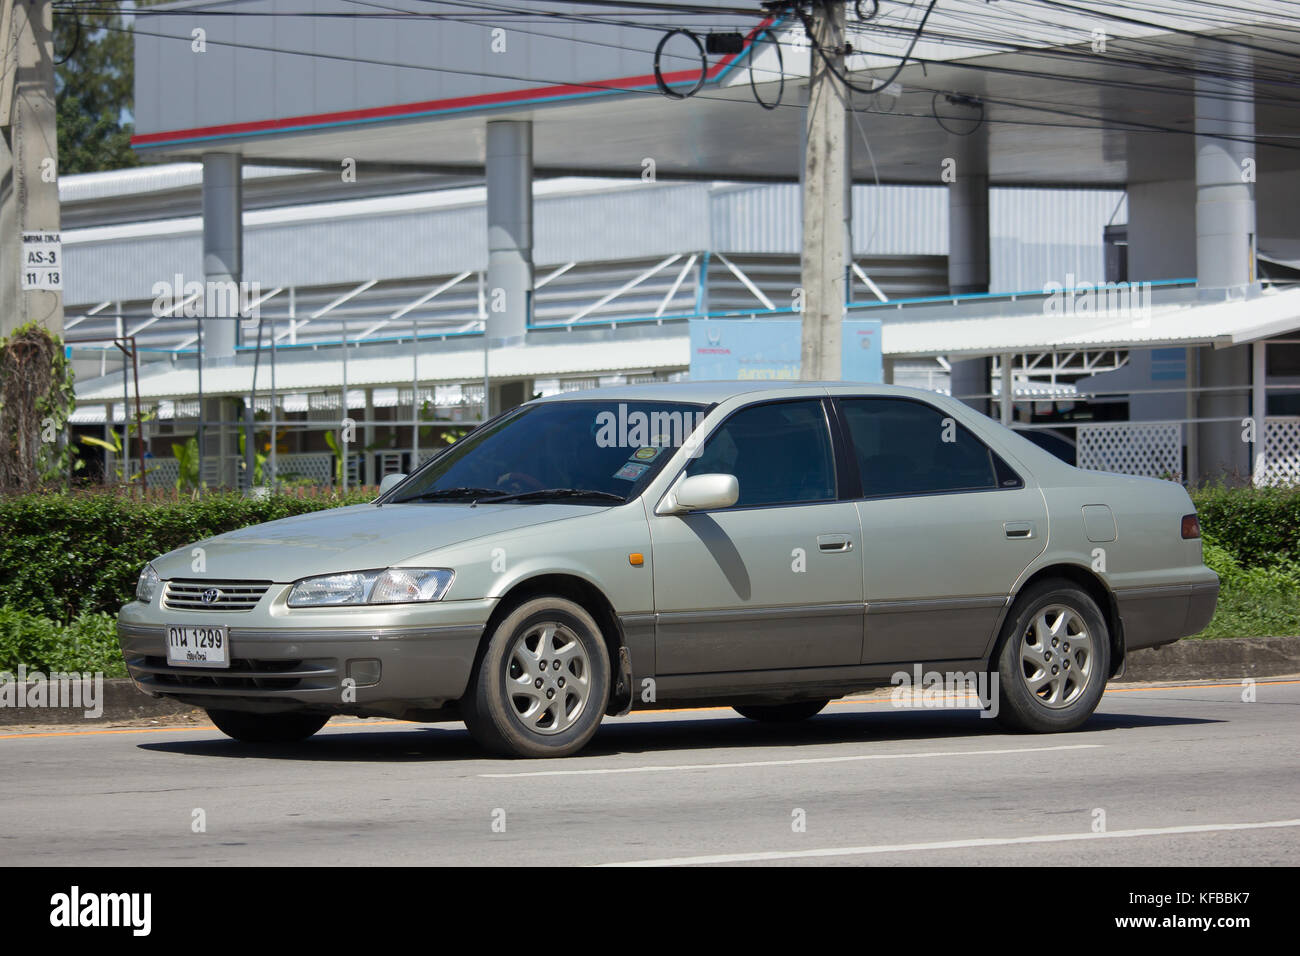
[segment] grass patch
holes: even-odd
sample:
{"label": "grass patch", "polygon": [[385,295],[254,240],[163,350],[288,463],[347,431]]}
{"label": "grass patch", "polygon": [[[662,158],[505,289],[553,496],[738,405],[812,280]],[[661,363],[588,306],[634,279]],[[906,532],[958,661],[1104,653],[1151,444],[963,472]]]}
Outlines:
{"label": "grass patch", "polygon": [[1205,630],[1196,635],[1193,639],[1284,636],[1300,634],[1300,563],[1290,559],[1280,559],[1264,565],[1243,566],[1232,552],[1207,540],[1204,544],[1204,562],[1221,577],[1221,589],[1215,615]]}

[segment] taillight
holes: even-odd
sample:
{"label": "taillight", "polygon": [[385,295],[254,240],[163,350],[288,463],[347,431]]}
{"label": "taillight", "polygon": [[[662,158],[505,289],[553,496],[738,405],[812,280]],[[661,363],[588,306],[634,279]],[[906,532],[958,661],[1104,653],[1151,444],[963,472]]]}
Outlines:
{"label": "taillight", "polygon": [[1183,539],[1196,539],[1201,537],[1199,521],[1197,514],[1193,513],[1182,517],[1181,524],[1181,535]]}

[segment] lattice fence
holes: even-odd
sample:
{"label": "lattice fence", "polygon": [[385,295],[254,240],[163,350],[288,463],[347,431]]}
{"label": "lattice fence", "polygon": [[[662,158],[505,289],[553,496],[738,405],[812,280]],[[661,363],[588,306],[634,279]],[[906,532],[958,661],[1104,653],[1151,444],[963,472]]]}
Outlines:
{"label": "lattice fence", "polygon": [[1181,449],[1181,424],[1108,423],[1079,426],[1077,430],[1077,460],[1079,468],[1150,477],[1165,477],[1182,473]]}
{"label": "lattice fence", "polygon": [[1265,419],[1264,438],[1265,466],[1263,474],[1256,483],[1263,485],[1289,485],[1300,484],[1300,417],[1270,417]]}
{"label": "lattice fence", "polygon": [[[175,458],[146,458],[145,465],[149,487],[169,488],[174,487],[179,475],[179,464]],[[139,461],[133,457],[129,462],[130,474],[133,476],[139,473]]]}
{"label": "lattice fence", "polygon": [[[298,478],[307,478],[319,485],[329,485],[333,483],[334,469],[334,458],[333,454],[285,454],[277,455],[276,470],[281,479]],[[270,473],[270,462],[268,457],[265,467],[268,480],[272,477]]]}

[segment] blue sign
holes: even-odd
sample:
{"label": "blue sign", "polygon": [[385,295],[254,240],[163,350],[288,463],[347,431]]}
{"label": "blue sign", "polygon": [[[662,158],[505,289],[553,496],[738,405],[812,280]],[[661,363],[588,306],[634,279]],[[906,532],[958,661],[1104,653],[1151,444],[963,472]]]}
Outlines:
{"label": "blue sign", "polygon": [[[799,380],[802,327],[800,320],[752,319],[693,319],[689,321],[691,354],[690,379],[697,381],[720,380]],[[880,320],[855,320],[842,322],[841,380],[879,384],[883,381],[882,324]]]}
{"label": "blue sign", "polygon": [[1151,381],[1183,381],[1186,376],[1186,354],[1184,348],[1157,348],[1151,350]]}

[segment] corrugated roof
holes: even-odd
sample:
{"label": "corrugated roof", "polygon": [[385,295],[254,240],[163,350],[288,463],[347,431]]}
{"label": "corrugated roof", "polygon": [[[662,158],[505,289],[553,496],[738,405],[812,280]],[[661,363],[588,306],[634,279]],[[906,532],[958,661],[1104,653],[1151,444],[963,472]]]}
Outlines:
{"label": "corrugated roof", "polygon": [[1098,314],[1045,314],[1040,302],[1007,302],[1001,312],[966,318],[949,311],[951,318],[885,321],[882,346],[886,355],[978,355],[1077,348],[1101,349],[1182,345],[1236,345],[1300,329],[1300,288],[1281,292],[1266,292],[1249,299],[1224,302],[1178,302],[1151,305],[1148,310],[1121,310]]}
{"label": "corrugated roof", "polygon": [[[628,369],[674,369],[689,366],[689,338],[685,336],[615,342],[610,341],[528,345],[493,350],[488,364],[492,379],[498,380],[612,372]],[[483,378],[483,354],[479,350],[424,352],[418,356],[418,378],[421,385],[443,382],[472,382]],[[342,386],[343,364],[337,359],[279,363],[276,370],[276,389],[282,393],[336,389]],[[415,373],[410,357],[350,357],[347,368],[348,388],[384,385],[409,385]],[[197,369],[160,364],[162,369],[141,369],[140,397],[144,400],[198,394]],[[204,395],[248,395],[252,384],[252,365],[206,365],[203,371]],[[122,382],[120,374],[86,382],[78,388],[78,402],[89,403],[121,400]],[[258,392],[267,393],[271,383],[270,370],[264,360],[258,372]]]}

